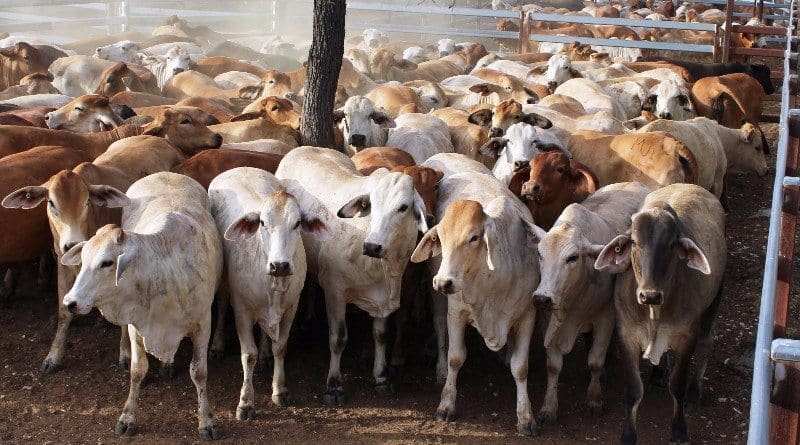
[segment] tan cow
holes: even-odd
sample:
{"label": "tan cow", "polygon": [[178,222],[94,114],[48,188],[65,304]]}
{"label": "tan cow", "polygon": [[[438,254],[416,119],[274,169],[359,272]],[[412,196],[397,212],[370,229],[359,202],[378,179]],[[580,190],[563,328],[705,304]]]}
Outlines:
{"label": "tan cow", "polygon": [[36,73],[47,73],[47,68],[39,51],[28,43],[22,42],[18,42],[13,47],[0,49],[0,90],[4,90],[12,86],[18,85],[21,79],[28,75]]}
{"label": "tan cow", "polygon": [[268,117],[248,120],[229,122],[211,126],[210,129],[222,135],[224,143],[246,142],[261,139],[272,139],[280,141],[295,147],[299,145],[300,136],[298,132],[288,125],[278,124]]}
{"label": "tan cow", "polygon": [[25,95],[44,94],[60,94],[60,91],[52,85],[53,78],[51,74],[45,72],[31,74],[24,77],[19,81],[19,85],[12,86],[0,92],[0,100],[6,100]]}
{"label": "tan cow", "polygon": [[124,121],[111,109],[108,97],[97,95],[83,95],[73,100],[60,108],[45,115],[47,126],[52,129],[70,131],[80,133],[91,133],[110,130],[121,125]]}
{"label": "tan cow", "polygon": [[230,99],[239,97],[239,92],[236,90],[224,90],[218,87],[214,80],[210,77],[195,71],[189,70],[177,74],[169,78],[163,88],[163,92],[165,96],[180,100],[192,97],[200,97],[220,100],[227,104],[230,104]]}
{"label": "tan cow", "polygon": [[420,96],[411,88],[400,83],[392,81],[379,85],[365,96],[372,101],[375,108],[384,111],[392,118],[396,118],[402,114],[411,113],[427,113],[432,109],[424,106],[423,105]]}
{"label": "tan cow", "polygon": [[92,160],[103,153],[111,143],[123,138],[140,134],[144,131],[141,127],[128,125],[119,126],[113,130],[87,134],[81,134],[68,131],[8,125],[10,126],[0,126],[0,158],[16,153],[23,152],[34,147],[59,144],[84,151]]}
{"label": "tan cow", "polygon": [[735,73],[726,75],[703,78],[694,83],[691,90],[692,100],[698,115],[708,117],[727,127],[738,128],[745,122],[756,123],[760,121],[765,93],[760,83],[750,75],[743,73]]}
{"label": "tan cow", "polygon": [[494,157],[485,156],[479,152],[480,148],[486,144],[490,138],[488,129],[470,121],[470,113],[453,108],[448,107],[432,111],[433,115],[443,120],[448,126],[450,130],[452,144],[456,153],[460,153],[480,162],[488,168],[492,168],[495,161]]}

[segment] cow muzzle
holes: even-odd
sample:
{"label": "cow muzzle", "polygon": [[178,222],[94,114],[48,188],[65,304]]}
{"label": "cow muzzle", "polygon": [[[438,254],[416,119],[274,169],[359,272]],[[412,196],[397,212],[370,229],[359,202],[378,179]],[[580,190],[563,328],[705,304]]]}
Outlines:
{"label": "cow muzzle", "polygon": [[433,286],[434,290],[443,294],[448,295],[453,294],[457,292],[454,282],[451,278],[435,276],[433,280]]}
{"label": "cow muzzle", "polygon": [[348,140],[349,145],[353,146],[359,149],[367,148],[366,147],[366,136],[364,135],[358,134],[354,134],[349,137],[349,142]]}
{"label": "cow muzzle", "polygon": [[363,248],[362,253],[367,256],[375,258],[383,258],[386,256],[386,252],[381,244],[372,243],[368,242],[363,242]]}
{"label": "cow muzzle", "polygon": [[528,160],[519,160],[514,162],[513,172],[517,172],[523,169],[528,166],[530,161]]}
{"label": "cow muzzle", "polygon": [[490,130],[489,135],[491,138],[503,136],[504,132],[505,131],[501,128],[497,127],[492,127]]}
{"label": "cow muzzle", "polygon": [[552,297],[543,293],[534,293],[533,296],[535,305],[539,308],[546,309],[551,309],[553,305],[553,301]]}
{"label": "cow muzzle", "polygon": [[213,135],[212,142],[213,140],[211,147],[215,148],[219,148],[222,144],[223,142],[223,138],[220,134],[216,133]]}
{"label": "cow muzzle", "polygon": [[659,113],[658,117],[661,119],[672,120],[672,114],[669,112],[661,112],[663,113]]}
{"label": "cow muzzle", "polygon": [[281,261],[279,262],[270,262],[268,266],[268,274],[272,276],[281,277],[292,275],[292,268],[289,262]]}
{"label": "cow muzzle", "polygon": [[185,71],[185,70],[186,69],[177,67],[173,69],[173,75],[176,75]]}
{"label": "cow muzzle", "polygon": [[640,304],[647,305],[661,305],[663,302],[663,295],[660,291],[652,290],[642,290],[638,292],[638,300]]}
{"label": "cow muzzle", "polygon": [[554,81],[552,81],[547,83],[548,90],[551,94],[555,92],[553,91],[558,87],[558,83]]}

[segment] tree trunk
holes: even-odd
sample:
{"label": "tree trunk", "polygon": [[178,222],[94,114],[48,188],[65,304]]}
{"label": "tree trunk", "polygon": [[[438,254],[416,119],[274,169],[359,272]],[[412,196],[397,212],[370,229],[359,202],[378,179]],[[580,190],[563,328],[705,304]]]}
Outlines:
{"label": "tree trunk", "polygon": [[333,108],[337,83],[342,63],[344,47],[346,0],[314,0],[313,36],[307,66],[307,76],[306,93],[300,128],[302,144],[306,145],[335,148],[333,129]]}

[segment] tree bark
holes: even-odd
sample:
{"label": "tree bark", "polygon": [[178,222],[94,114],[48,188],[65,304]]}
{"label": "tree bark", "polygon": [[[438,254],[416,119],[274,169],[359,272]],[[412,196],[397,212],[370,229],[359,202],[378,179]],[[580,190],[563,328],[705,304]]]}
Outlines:
{"label": "tree bark", "polygon": [[346,0],[314,0],[313,36],[307,64],[307,73],[306,94],[300,126],[302,144],[306,145],[335,148],[333,128],[333,108],[337,83],[342,63],[344,47]]}

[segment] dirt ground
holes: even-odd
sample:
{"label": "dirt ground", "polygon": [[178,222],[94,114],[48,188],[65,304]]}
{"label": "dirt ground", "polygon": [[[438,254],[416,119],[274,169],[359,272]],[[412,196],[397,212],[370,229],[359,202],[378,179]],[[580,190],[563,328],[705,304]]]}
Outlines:
{"label": "dirt ground", "polygon": [[[428,320],[413,324],[408,362],[402,374],[394,379],[395,395],[382,398],[374,392],[371,375],[372,341],[366,317],[349,313],[350,341],[344,354],[342,369],[348,407],[326,408],[321,399],[328,363],[325,316],[305,324],[296,321],[286,363],[288,385],[294,402],[292,408],[277,408],[269,401],[271,369],[256,372],[257,416],[253,422],[236,421],[235,414],[242,374],[235,331],[228,332],[228,354],[220,361],[210,360],[208,388],[224,443],[281,442],[298,443],[528,443],[617,442],[623,423],[623,388],[614,346],[609,352],[604,379],[605,415],[591,418],[583,404],[589,378],[585,363],[587,349],[581,341],[566,359],[560,382],[560,411],[557,423],[543,427],[541,435],[534,439],[516,436],[515,385],[509,371],[470,328],[468,339],[468,359],[460,374],[457,406],[459,417],[454,423],[438,423],[434,417],[440,394],[425,345],[432,329]],[[38,368],[47,351],[54,331],[55,293],[35,290],[32,266],[14,299],[0,313],[0,419],[0,441],[8,443],[196,443],[196,394],[188,373],[190,346],[184,343],[176,359],[177,376],[171,380],[159,378],[155,359],[141,396],[138,436],[122,440],[112,431],[128,393],[128,375],[116,367],[119,329],[90,315],[76,321],[70,331],[64,369],[52,375],[41,375]],[[729,259],[712,360],[707,371],[705,393],[700,406],[688,414],[690,436],[695,443],[744,443],[748,421],[752,349],[755,333],[768,220],[766,216],[773,176],[762,178],[751,175],[734,176],[729,183],[728,249]],[[639,419],[640,443],[662,443],[668,440],[672,402],[665,388],[647,385]],[[530,366],[529,386],[535,413],[541,405],[546,379],[545,359],[540,337],[535,341]],[[764,126],[774,147],[778,126]]]}

